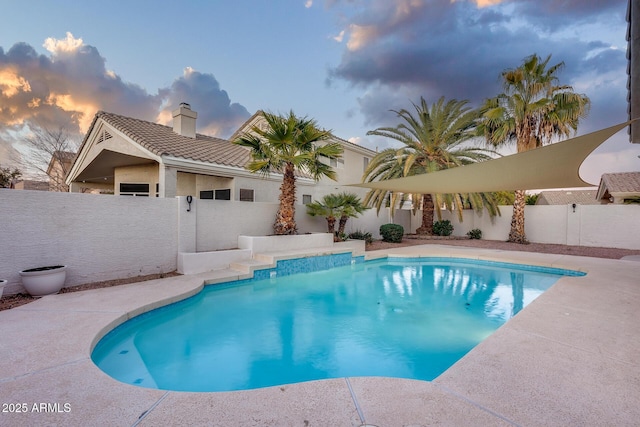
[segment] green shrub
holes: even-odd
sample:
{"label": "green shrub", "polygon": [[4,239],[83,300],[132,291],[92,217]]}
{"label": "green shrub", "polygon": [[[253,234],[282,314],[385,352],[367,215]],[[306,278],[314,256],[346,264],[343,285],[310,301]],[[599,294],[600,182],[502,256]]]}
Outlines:
{"label": "green shrub", "polygon": [[365,232],[360,230],[356,230],[348,235],[349,240],[350,239],[359,240],[365,240],[366,244],[369,244],[373,242],[372,234],[369,232]]}
{"label": "green shrub", "polygon": [[471,239],[481,239],[482,237],[482,231],[479,229],[471,229],[467,234],[467,236]]}
{"label": "green shrub", "polygon": [[450,221],[448,220],[442,220],[440,221],[436,221],[433,226],[433,229],[434,235],[443,236],[450,236],[452,233],[454,228]]}
{"label": "green shrub", "polygon": [[385,224],[380,227],[380,233],[382,237],[384,242],[400,243],[404,234],[404,230],[402,226],[397,224]]}
{"label": "green shrub", "polygon": [[539,198],[540,194],[539,193],[537,194],[527,194],[525,197],[525,204],[528,205],[536,205],[537,201]]}

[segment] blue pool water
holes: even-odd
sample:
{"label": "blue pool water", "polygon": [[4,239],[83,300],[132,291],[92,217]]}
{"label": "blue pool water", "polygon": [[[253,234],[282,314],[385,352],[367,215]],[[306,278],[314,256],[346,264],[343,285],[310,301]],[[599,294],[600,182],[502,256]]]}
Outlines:
{"label": "blue pool water", "polygon": [[509,264],[433,258],[391,259],[355,263],[322,271],[282,276],[274,270],[268,278],[207,287],[194,297],[144,314],[124,323],[105,336],[91,354],[95,364],[112,377],[123,382],[150,388],[186,391],[225,391],[249,389],[320,379],[359,376],[384,376],[426,380],[434,379],[564,275],[583,275],[572,271]]}

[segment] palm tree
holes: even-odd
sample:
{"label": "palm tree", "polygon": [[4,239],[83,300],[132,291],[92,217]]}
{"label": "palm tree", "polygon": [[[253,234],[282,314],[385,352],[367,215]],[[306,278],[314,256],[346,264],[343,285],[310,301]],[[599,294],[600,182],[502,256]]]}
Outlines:
{"label": "palm tree", "polygon": [[[493,98],[486,100],[481,123],[478,127],[480,134],[485,136],[488,144],[494,147],[515,142],[518,153],[527,151],[551,142],[558,137],[567,137],[576,131],[580,119],[587,115],[590,105],[590,100],[586,95],[573,92],[573,87],[566,85],[559,85],[557,74],[564,66],[563,62],[547,67],[552,55],[543,60],[534,54],[524,59],[523,65],[517,68],[504,70],[501,75],[503,82],[504,92]],[[525,189],[516,190],[513,213],[508,242],[527,243],[524,224]]]}
{"label": "palm tree", "polygon": [[307,213],[311,216],[322,216],[327,220],[328,232],[335,236],[335,224],[338,216],[341,215],[342,200],[338,195],[330,194],[325,196],[319,201],[315,201],[306,205],[307,209]]}
{"label": "palm tree", "polygon": [[[363,181],[368,182],[391,179],[427,173],[490,159],[494,151],[482,148],[468,146],[463,144],[476,136],[475,126],[480,112],[467,106],[468,101],[459,101],[454,99],[444,102],[446,98],[442,97],[430,107],[422,97],[420,105],[413,104],[416,112],[416,116],[404,109],[397,111],[393,110],[404,122],[396,127],[377,128],[367,134],[382,136],[400,141],[404,146],[398,149],[391,148],[382,151],[371,160],[363,176]],[[422,225],[415,231],[420,234],[433,234],[434,209],[441,220],[441,206],[445,206],[450,210],[457,210],[460,220],[466,199],[477,212],[487,207],[491,216],[499,214],[498,208],[490,194],[486,193],[462,194],[415,194],[397,193],[385,190],[371,190],[365,197],[365,204],[376,207],[378,212],[382,206],[391,207],[392,213],[399,202],[400,208],[408,200],[412,200],[414,213],[422,199]]]}
{"label": "palm tree", "polygon": [[274,225],[274,233],[278,235],[297,234],[297,229],[294,216],[295,212],[296,171],[306,174],[313,178],[316,182],[325,176],[331,179],[336,180],[336,173],[331,167],[322,161],[322,157],[333,159],[342,156],[343,148],[338,142],[327,142],[322,145],[316,145],[330,139],[332,135],[330,131],[319,129],[315,121],[306,117],[299,118],[291,110],[287,116],[281,116],[269,113],[263,113],[267,126],[263,129],[257,126],[252,126],[250,133],[244,133],[233,142],[251,149],[252,161],[246,166],[250,171],[267,176],[273,172],[281,173],[283,177],[279,199],[280,203]]}
{"label": "palm tree", "polygon": [[344,192],[338,195],[338,198],[340,202],[340,214],[338,231],[337,232],[338,236],[344,235],[347,222],[349,218],[354,218],[362,214],[365,210],[369,209],[356,194]]}

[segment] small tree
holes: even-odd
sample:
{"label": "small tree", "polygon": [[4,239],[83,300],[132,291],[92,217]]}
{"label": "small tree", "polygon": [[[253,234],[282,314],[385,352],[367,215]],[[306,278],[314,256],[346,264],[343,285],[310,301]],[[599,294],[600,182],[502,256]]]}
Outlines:
{"label": "small tree", "polygon": [[338,216],[340,215],[341,201],[338,195],[330,194],[325,196],[319,201],[315,201],[306,205],[307,207],[307,213],[311,216],[324,216],[327,222],[328,232],[335,236],[335,224]]}
{"label": "small tree", "polygon": [[19,169],[15,168],[12,170],[9,168],[4,168],[0,167],[0,188],[10,188],[13,181],[23,176]]}
{"label": "small tree", "polygon": [[347,222],[349,218],[356,218],[366,210],[368,209],[357,195],[353,193],[347,193],[345,192],[338,195],[338,198],[340,202],[340,215],[338,231],[338,236],[344,235]]}
{"label": "small tree", "polygon": [[65,179],[70,169],[74,157],[79,145],[79,141],[70,135],[63,125],[55,129],[51,129],[44,126],[34,126],[31,130],[31,134],[24,139],[24,143],[30,148],[30,155],[25,161],[25,165],[34,169],[43,177],[48,176],[50,184],[50,191],[57,191],[64,192],[69,191]]}

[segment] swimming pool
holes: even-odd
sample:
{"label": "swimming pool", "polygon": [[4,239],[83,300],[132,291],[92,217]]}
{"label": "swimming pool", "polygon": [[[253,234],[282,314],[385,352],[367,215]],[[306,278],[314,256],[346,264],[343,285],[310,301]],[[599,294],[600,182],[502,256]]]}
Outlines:
{"label": "swimming pool", "polygon": [[359,376],[383,376],[429,380],[434,379],[564,275],[583,275],[578,272],[520,265],[445,258],[390,258],[353,264],[310,273],[271,277],[207,287],[198,295],[131,319],[107,334],[95,347],[91,357],[98,367],[117,380],[143,387],[187,391],[225,391],[249,389],[320,379]]}

